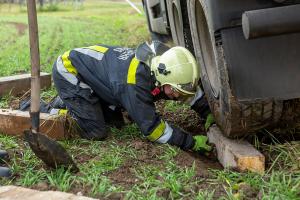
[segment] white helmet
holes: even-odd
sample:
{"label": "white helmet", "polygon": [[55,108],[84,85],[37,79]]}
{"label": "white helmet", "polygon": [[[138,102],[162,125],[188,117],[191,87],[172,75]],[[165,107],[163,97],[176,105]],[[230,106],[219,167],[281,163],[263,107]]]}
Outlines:
{"label": "white helmet", "polygon": [[196,61],[194,57],[186,48],[177,46],[179,47],[174,47],[170,49],[164,53],[160,56],[156,56],[152,58],[151,63],[151,71],[153,71],[157,81],[159,82],[160,86],[166,85],[167,84],[172,86],[184,95],[191,95],[195,94],[199,79],[200,75],[198,66]]}

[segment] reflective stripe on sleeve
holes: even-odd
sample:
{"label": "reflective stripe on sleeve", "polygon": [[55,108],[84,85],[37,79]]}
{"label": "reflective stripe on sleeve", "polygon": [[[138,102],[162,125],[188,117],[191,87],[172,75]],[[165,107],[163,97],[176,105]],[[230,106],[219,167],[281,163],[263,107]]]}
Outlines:
{"label": "reflective stripe on sleeve", "polygon": [[67,71],[67,70],[64,65],[61,57],[58,57],[56,64],[57,69],[58,73],[64,77],[67,81],[74,85],[77,85],[78,81],[78,80],[75,75]]}
{"label": "reflective stripe on sleeve", "polygon": [[102,53],[107,53],[105,52],[109,49],[106,47],[95,45],[93,46],[85,47],[83,47],[89,49]]}
{"label": "reflective stripe on sleeve", "polygon": [[137,68],[139,64],[139,60],[135,57],[131,60],[130,65],[128,70],[127,79],[127,83],[130,84],[136,84],[136,74]]}
{"label": "reflective stripe on sleeve", "polygon": [[164,133],[166,126],[165,122],[163,121],[161,121],[159,125],[155,128],[151,134],[147,136],[148,139],[153,142],[154,141],[155,141],[161,137]]}
{"label": "reflective stripe on sleeve", "polygon": [[100,61],[103,58],[104,54],[108,49],[108,48],[100,46],[98,46],[94,45],[96,46],[92,46],[80,48],[73,49],[76,51],[89,56],[96,59]]}
{"label": "reflective stripe on sleeve", "polygon": [[155,142],[161,143],[163,144],[168,142],[171,137],[173,133],[173,129],[169,126],[167,122],[165,122],[165,126],[166,125],[163,135]]}
{"label": "reflective stripe on sleeve", "polygon": [[72,65],[71,60],[69,58],[70,51],[68,51],[64,53],[61,58],[62,58],[63,64],[68,72],[70,72],[70,73],[75,75],[76,76],[78,72],[77,72],[76,68]]}
{"label": "reflective stripe on sleeve", "polygon": [[101,61],[104,55],[104,54],[100,52],[100,53],[90,49],[84,48],[75,48],[77,49],[73,49],[76,51],[89,56],[95,59]]}

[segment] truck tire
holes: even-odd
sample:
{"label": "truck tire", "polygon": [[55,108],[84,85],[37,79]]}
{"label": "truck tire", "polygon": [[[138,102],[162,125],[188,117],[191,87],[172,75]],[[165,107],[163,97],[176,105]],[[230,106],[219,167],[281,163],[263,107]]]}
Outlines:
{"label": "truck tire", "polygon": [[229,137],[237,137],[246,136],[262,128],[275,124],[281,117],[283,105],[283,101],[275,101],[271,100],[252,102],[239,102],[232,93],[230,85],[227,65],[222,44],[221,37],[217,37],[219,33],[212,32],[211,21],[207,12],[206,0],[188,0],[187,5],[192,37],[196,58],[200,65],[201,73],[201,81],[212,112],[216,120],[216,122],[222,130],[225,135]]}
{"label": "truck tire", "polygon": [[167,2],[168,18],[169,20],[172,38],[175,45],[184,47],[194,54],[193,42],[192,39],[191,35],[189,22],[187,8],[187,4],[186,0],[171,0]]}

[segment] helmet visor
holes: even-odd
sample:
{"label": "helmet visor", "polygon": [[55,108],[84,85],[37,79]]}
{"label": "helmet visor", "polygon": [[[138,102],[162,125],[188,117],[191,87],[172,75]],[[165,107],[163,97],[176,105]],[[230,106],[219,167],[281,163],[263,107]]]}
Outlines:
{"label": "helmet visor", "polygon": [[192,83],[182,84],[177,84],[169,83],[165,83],[171,85],[174,90],[175,90],[180,94],[185,96],[186,95],[190,96],[194,95],[196,90]]}

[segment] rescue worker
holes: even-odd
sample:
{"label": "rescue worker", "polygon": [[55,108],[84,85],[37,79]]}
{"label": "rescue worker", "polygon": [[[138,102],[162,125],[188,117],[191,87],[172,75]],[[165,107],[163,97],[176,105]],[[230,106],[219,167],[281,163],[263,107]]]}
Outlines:
{"label": "rescue worker", "polygon": [[130,116],[138,126],[145,137],[154,142],[162,143],[166,143],[177,146],[184,150],[206,151],[210,151],[211,147],[207,143],[207,136],[194,136],[177,127],[169,124],[160,117],[156,112],[154,101],[163,98],[176,100],[193,96],[195,94],[197,85],[199,81],[199,73],[197,64],[192,54],[186,49],[182,47],[174,47],[170,49],[158,42],[155,42],[150,45],[144,43],[135,49],[104,45],[97,45],[79,48],[74,49],[66,52],[57,59],[53,66],[53,80],[59,96],[65,104],[69,113],[77,122],[81,130],[81,137],[93,140],[104,140],[107,136],[106,124],[115,123],[115,125],[120,126],[124,123],[121,111],[122,108],[126,110]]}

